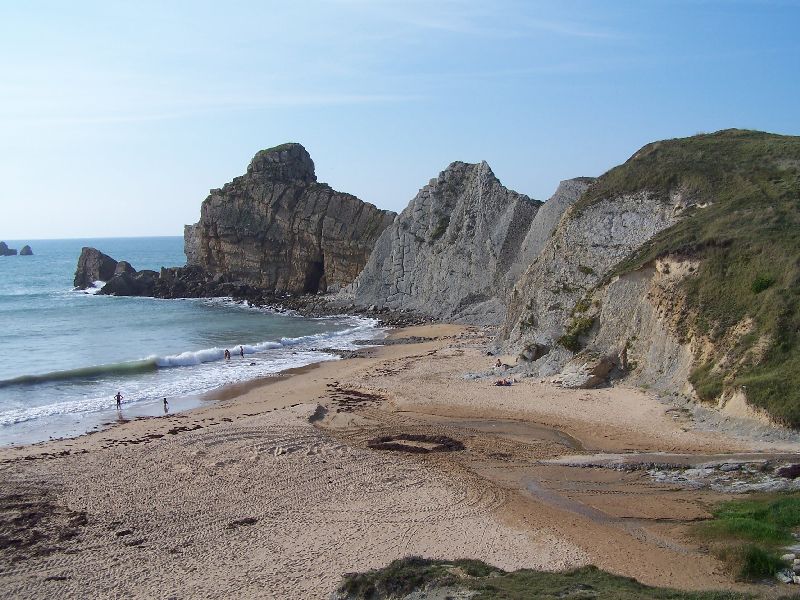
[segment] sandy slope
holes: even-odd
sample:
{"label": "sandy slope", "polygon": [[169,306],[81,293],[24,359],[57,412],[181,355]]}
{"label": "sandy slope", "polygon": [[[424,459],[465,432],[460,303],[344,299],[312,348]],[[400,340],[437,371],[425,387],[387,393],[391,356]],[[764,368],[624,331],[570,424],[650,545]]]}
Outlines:
{"label": "sandy slope", "polygon": [[[464,379],[463,372],[487,368],[481,331],[436,325],[395,334],[440,336],[437,341],[382,347],[365,357],[323,364],[255,386],[228,391],[220,401],[188,414],[133,421],[78,439],[0,451],[1,504],[0,587],[4,596],[21,598],[66,597],[219,597],[326,598],[344,572],[382,566],[392,559],[411,554],[445,558],[476,557],[505,568],[560,568],[592,562],[652,583],[697,587],[728,584],[715,561],[674,541],[681,533],[657,524],[631,528],[596,515],[612,511],[599,502],[598,513],[574,511],[575,500],[617,490],[615,505],[643,510],[642,494],[650,494],[650,514],[703,515],[704,495],[662,497],[637,480],[619,474],[576,486],[570,483],[574,473],[538,463],[540,459],[591,450],[739,451],[753,445],[717,434],[697,433],[667,417],[663,406],[643,392],[621,389],[571,392],[528,381],[507,389]],[[400,432],[444,433],[465,441],[465,451],[424,455],[369,449],[370,439]],[[546,428],[535,434],[513,428],[501,435],[481,430],[480,422],[456,425],[451,421],[491,417],[552,425],[572,438]],[[525,487],[532,476],[549,490],[538,497]],[[572,499],[552,501],[548,493],[565,497],[567,486]]]}

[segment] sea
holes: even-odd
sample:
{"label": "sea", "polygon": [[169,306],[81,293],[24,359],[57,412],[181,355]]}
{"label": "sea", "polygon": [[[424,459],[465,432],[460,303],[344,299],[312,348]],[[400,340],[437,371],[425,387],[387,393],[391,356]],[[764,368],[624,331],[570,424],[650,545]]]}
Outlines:
{"label": "sea", "polygon": [[[323,349],[356,349],[355,341],[381,338],[385,334],[375,320],[345,315],[315,319],[259,308],[225,298],[203,299],[160,299],[105,296],[73,290],[73,277],[82,246],[91,246],[119,260],[128,260],[137,270],[184,265],[183,237],[155,237],[16,241],[4,240],[14,249],[30,243],[34,256],[0,257],[0,445],[24,444],[83,434],[119,421],[187,410],[201,405],[221,387],[273,376],[287,369],[339,358]],[[118,392],[123,396],[121,409],[117,411],[115,397]],[[226,348],[232,353],[229,361],[224,358]]]}

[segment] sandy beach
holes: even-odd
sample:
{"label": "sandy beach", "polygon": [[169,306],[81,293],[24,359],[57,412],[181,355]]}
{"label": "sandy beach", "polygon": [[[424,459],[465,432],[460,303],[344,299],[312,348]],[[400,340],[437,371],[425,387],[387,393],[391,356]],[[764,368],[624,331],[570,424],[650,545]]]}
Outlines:
{"label": "sandy beach", "polygon": [[726,454],[796,453],[800,446],[790,442],[758,442],[696,428],[644,390],[616,387],[594,390],[568,390],[527,378],[510,387],[494,387],[490,378],[465,378],[465,374],[489,371],[494,358],[485,356],[490,336],[479,329],[447,324],[395,330],[393,338],[424,337],[431,341],[388,345],[364,351],[359,357],[307,367],[249,385],[223,390],[218,399],[190,412],[127,421],[83,437],[1,450],[0,588],[5,597],[191,598],[195,597],[328,598],[343,573],[378,567],[412,554],[435,558],[477,558],[504,568],[560,569],[591,564],[653,584],[692,589],[742,587],[687,536],[687,525],[708,515],[709,506],[727,494],[654,481],[645,471],[575,466],[582,457],[663,453],[691,460]]}

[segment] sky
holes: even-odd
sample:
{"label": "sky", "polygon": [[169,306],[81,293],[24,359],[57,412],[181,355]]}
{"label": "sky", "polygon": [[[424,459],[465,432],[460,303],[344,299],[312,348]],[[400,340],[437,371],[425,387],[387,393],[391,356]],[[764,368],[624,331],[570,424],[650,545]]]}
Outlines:
{"label": "sky", "polygon": [[182,235],[184,224],[198,221],[201,202],[209,192],[242,173],[257,150],[290,141],[303,143],[315,161],[318,179],[382,208],[401,211],[421,187],[453,161],[487,161],[505,186],[545,201],[563,178],[600,175],[650,141],[738,127],[800,136],[800,0],[664,0],[572,1],[379,0],[129,1],[30,1],[0,4],[0,240],[161,235]]}

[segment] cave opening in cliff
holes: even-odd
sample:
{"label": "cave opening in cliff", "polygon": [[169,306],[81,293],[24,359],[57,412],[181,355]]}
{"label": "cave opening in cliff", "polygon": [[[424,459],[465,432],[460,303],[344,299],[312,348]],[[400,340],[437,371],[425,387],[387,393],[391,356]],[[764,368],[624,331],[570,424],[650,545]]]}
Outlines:
{"label": "cave opening in cliff", "polygon": [[325,268],[324,263],[324,256],[321,260],[312,262],[309,266],[306,276],[304,288],[304,293],[310,293],[325,292],[327,287],[324,276],[324,272]]}

